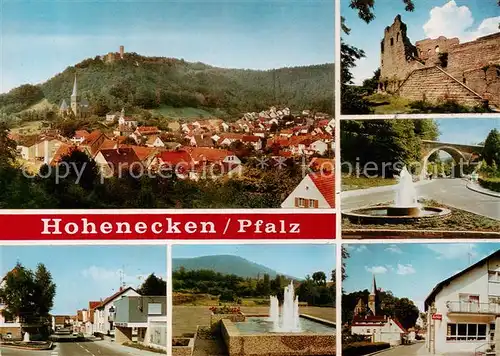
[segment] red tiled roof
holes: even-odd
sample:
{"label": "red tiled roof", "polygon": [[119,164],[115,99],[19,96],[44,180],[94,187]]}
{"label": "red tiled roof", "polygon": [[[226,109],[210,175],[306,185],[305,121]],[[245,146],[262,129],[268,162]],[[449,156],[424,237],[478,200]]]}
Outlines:
{"label": "red tiled roof", "polygon": [[133,149],[129,148],[122,148],[118,149],[104,149],[100,151],[100,152],[105,159],[108,164],[111,165],[115,172],[118,173],[118,170],[127,168],[136,167],[137,169],[138,163],[141,162],[135,153]]}
{"label": "red tiled roof", "polygon": [[197,161],[201,161],[218,162],[222,161],[228,156],[233,155],[234,154],[230,151],[222,149],[216,149],[201,147],[197,147],[193,148],[188,148],[186,149],[190,154],[193,160]]}
{"label": "red tiled roof", "polygon": [[158,127],[154,126],[139,126],[141,127],[137,127],[137,131],[142,134],[149,133],[155,133],[159,132],[159,131]]}
{"label": "red tiled roof", "polygon": [[335,203],[334,174],[326,174],[312,173],[308,175],[325,199],[332,209],[335,207]]}
{"label": "red tiled roof", "polygon": [[89,136],[91,134],[86,130],[76,130],[75,133],[74,137],[77,138],[85,138]]}
{"label": "red tiled roof", "polygon": [[241,142],[259,142],[261,138],[258,136],[244,135],[241,140],[243,141]]}
{"label": "red tiled roof", "polygon": [[89,310],[92,310],[99,306],[102,303],[99,301],[89,301]]}
{"label": "red tiled roof", "polygon": [[160,158],[163,162],[168,163],[172,165],[176,165],[180,163],[191,163],[194,161],[188,151],[180,150],[178,151],[164,151],[160,153],[159,153],[157,157]]}
{"label": "red tiled roof", "polygon": [[120,144],[120,149],[124,148],[128,148],[132,149],[140,160],[143,161],[145,160],[157,151],[157,149],[148,147],[134,145],[130,145]]}
{"label": "red tiled roof", "polygon": [[129,286],[130,287],[128,287],[121,289],[101,302],[100,303],[96,308],[100,308],[105,306],[107,304],[114,299],[115,299],[121,295],[129,290],[131,290],[135,291],[135,289]]}
{"label": "red tiled roof", "polygon": [[73,150],[82,150],[78,147],[73,145],[69,145],[64,143],[62,143],[59,147],[54,156],[50,164],[55,165],[60,162],[61,158],[64,156],[69,155],[72,151]]}
{"label": "red tiled roof", "polygon": [[309,166],[315,170],[330,173],[334,171],[334,159],[322,158],[318,158],[316,157],[311,160]]}

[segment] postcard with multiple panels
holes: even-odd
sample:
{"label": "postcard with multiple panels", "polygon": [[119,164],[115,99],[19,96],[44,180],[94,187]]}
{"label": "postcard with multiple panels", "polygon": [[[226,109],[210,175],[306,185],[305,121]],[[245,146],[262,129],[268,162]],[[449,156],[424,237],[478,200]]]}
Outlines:
{"label": "postcard with multiple panels", "polygon": [[334,115],[334,1],[142,1],[0,0],[1,25],[0,136],[0,209],[0,224],[5,227],[0,234],[0,356],[43,355],[47,356],[262,355],[333,355],[337,353],[335,209],[335,133],[338,128]]}

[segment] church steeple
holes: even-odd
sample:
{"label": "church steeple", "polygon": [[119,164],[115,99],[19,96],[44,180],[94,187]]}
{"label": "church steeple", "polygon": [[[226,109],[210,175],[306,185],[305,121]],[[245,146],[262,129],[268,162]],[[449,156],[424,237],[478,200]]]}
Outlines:
{"label": "church steeple", "polygon": [[75,73],[74,83],[73,90],[73,91],[71,96],[74,97],[78,96],[77,91],[77,78]]}
{"label": "church steeple", "polygon": [[373,281],[372,290],[368,298],[368,307],[371,312],[373,316],[376,316],[377,307],[376,303],[377,299],[377,289],[375,275],[373,275]]}
{"label": "church steeple", "polygon": [[75,73],[75,76],[73,90],[71,97],[71,108],[75,117],[77,117],[77,118],[81,116],[81,107],[78,94],[77,83],[77,78]]}

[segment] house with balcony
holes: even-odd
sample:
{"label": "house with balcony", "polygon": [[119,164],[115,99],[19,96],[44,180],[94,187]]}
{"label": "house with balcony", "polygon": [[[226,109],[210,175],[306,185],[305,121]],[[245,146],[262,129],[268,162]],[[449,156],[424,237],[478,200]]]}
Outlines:
{"label": "house with balcony", "polygon": [[94,323],[93,332],[105,335],[109,335],[113,336],[115,333],[115,326],[114,322],[115,314],[115,307],[114,303],[121,298],[125,296],[140,296],[140,294],[131,287],[121,287],[118,291],[101,302],[98,306],[94,308]]}
{"label": "house with balcony", "polygon": [[123,296],[114,302],[115,310],[114,320],[116,329],[115,334],[115,341],[121,344],[132,341],[133,330],[137,330],[137,341],[147,346],[166,351],[167,339],[167,327],[166,308],[167,310],[166,296]]}
{"label": "house with balcony", "polygon": [[461,352],[468,352],[474,355],[489,355],[488,350],[500,350],[500,333],[495,333],[495,330],[500,328],[500,249],[490,255],[460,272],[438,283],[431,292],[425,301],[426,321],[427,326],[426,345],[428,351],[433,354]]}

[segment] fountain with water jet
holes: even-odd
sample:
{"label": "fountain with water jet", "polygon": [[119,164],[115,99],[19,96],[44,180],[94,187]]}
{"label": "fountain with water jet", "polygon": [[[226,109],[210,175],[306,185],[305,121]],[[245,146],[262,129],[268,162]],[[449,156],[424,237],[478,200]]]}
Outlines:
{"label": "fountain with water jet", "polygon": [[230,356],[283,356],[296,355],[300,356],[327,355],[335,355],[335,324],[329,321],[306,315],[299,315],[299,299],[295,294],[293,281],[284,288],[283,302],[280,308],[278,296],[270,296],[269,315],[245,315],[245,321],[236,321],[226,318],[221,320],[221,332]]}
{"label": "fountain with water jet", "polygon": [[422,206],[418,202],[418,197],[416,188],[412,176],[404,166],[400,173],[395,192],[394,204],[383,206],[375,206],[364,208],[350,210],[342,213],[353,223],[378,224],[390,224],[411,223],[418,220],[444,217],[452,212],[448,209],[436,207]]}
{"label": "fountain with water jet", "polygon": [[[276,315],[272,316],[273,320],[273,332],[301,332],[302,330],[300,325],[299,312],[299,305],[298,296],[295,296],[294,290],[293,281],[291,281],[289,286],[285,287],[284,294],[284,300],[283,305],[281,311],[281,315],[276,319]],[[277,302],[277,297],[271,295],[271,303],[273,303],[273,297]]]}

